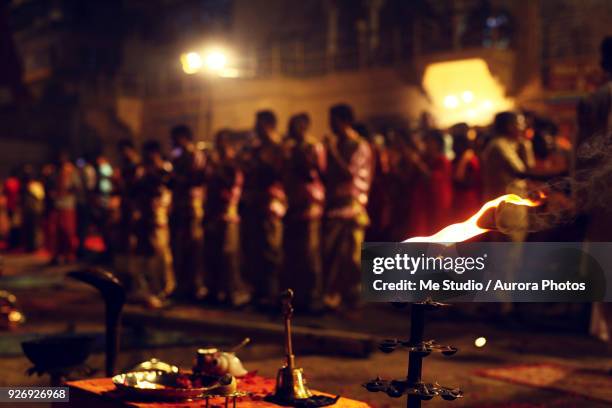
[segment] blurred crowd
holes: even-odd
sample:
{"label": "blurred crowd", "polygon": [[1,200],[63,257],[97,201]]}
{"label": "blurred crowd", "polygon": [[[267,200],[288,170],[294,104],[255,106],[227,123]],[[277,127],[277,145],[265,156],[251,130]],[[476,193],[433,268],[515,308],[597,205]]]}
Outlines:
{"label": "blurred crowd", "polygon": [[[359,303],[360,249],[362,241],[401,241],[412,236],[430,235],[449,223],[463,221],[479,209],[483,202],[510,192],[525,196],[544,180],[568,173],[571,147],[552,122],[528,112],[500,112],[490,126],[478,128],[461,123],[444,130],[435,128],[430,116],[424,113],[415,130],[387,129],[373,133],[355,120],[351,106],[341,103],[329,109],[330,134],[320,139],[310,134],[310,115],[301,112],[291,117],[285,132],[280,132],[275,114],[268,110],[257,112],[252,137],[242,140],[226,129],[218,132],[212,147],[200,148],[187,125],[175,126],[170,133],[171,151],[165,152],[158,141],[146,141],[139,150],[131,140],[121,140],[117,146],[118,163],[112,163],[104,156],[73,161],[64,153],[38,170],[27,164],[3,181],[0,197],[0,233],[7,249],[48,250],[54,264],[71,262],[93,250],[103,253],[102,260],[124,279],[134,300],[159,308],[170,299],[219,303],[240,306],[251,303],[260,308],[271,307],[281,287],[295,287],[299,308],[313,312],[342,307],[353,308]],[[514,228],[510,239],[524,241],[528,229]]]}

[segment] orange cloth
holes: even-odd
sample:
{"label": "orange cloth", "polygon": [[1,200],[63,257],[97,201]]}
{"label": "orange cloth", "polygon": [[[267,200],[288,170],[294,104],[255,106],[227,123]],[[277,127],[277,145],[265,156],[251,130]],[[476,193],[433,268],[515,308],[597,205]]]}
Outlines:
{"label": "orange cloth", "polygon": [[[201,400],[186,402],[138,402],[123,400],[121,393],[117,391],[110,378],[97,378],[86,380],[73,381],[66,384],[70,389],[70,403],[57,403],[52,406],[61,408],[76,407],[99,408],[103,407],[156,408],[202,408],[205,403]],[[275,380],[259,376],[253,376],[242,380],[238,379],[238,390],[252,393],[252,395],[238,399],[237,407],[244,408],[253,408],[276,407],[277,405],[264,401],[263,398],[274,390]],[[340,399],[333,407],[340,408],[367,408],[370,406],[364,402],[344,398]],[[220,397],[210,399],[209,407],[223,407],[225,398]],[[323,394],[317,391],[313,391],[317,394]]]}

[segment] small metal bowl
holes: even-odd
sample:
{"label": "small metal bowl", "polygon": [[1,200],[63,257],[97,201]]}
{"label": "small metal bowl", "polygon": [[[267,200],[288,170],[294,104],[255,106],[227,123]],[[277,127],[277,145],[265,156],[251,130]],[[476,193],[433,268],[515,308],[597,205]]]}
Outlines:
{"label": "small metal bowl", "polygon": [[95,337],[90,335],[74,333],[76,334],[63,334],[48,336],[26,341],[21,343],[22,349],[27,358],[39,369],[44,370],[74,366],[83,364],[90,354],[93,348]]}

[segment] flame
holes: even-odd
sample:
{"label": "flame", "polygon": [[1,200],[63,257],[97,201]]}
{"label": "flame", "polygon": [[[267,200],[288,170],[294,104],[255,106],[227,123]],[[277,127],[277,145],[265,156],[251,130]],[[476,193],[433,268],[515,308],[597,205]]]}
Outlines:
{"label": "flame", "polygon": [[[452,224],[447,226],[438,232],[430,236],[424,237],[412,237],[402,242],[423,242],[446,243],[453,243],[467,240],[490,230],[479,227],[477,223],[484,213],[490,209],[498,207],[502,202],[531,207],[539,206],[542,201],[535,201],[518,196],[514,194],[507,194],[496,198],[484,204],[479,211],[464,222]],[[544,199],[543,193],[540,193],[540,198]]]}

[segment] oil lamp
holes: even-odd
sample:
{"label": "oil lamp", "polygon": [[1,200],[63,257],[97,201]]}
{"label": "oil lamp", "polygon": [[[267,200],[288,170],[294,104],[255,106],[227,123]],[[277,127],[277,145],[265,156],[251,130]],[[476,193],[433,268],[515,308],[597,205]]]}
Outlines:
{"label": "oil lamp", "polygon": [[[379,377],[365,384],[364,387],[371,392],[386,392],[390,397],[397,398],[407,394],[407,408],[420,408],[422,400],[430,400],[437,395],[445,400],[454,400],[463,396],[462,391],[456,388],[443,387],[435,383],[426,383],[421,380],[423,359],[433,352],[439,352],[445,356],[451,356],[457,352],[457,347],[441,345],[432,340],[424,340],[425,311],[443,307],[447,305],[429,299],[423,302],[413,303],[411,307],[411,319],[410,338],[406,340],[391,339],[385,340],[378,346],[383,353],[392,353],[398,347],[407,348],[409,356],[407,377],[403,379],[384,380]],[[401,307],[406,304],[396,304]]]}
{"label": "oil lamp", "polygon": [[[450,388],[441,386],[436,383],[424,383],[421,378],[423,359],[433,352],[439,352],[445,356],[451,356],[457,352],[457,348],[450,346],[440,345],[433,340],[424,340],[425,311],[432,310],[448,305],[428,299],[426,301],[413,303],[411,307],[411,321],[410,338],[406,340],[391,339],[383,341],[378,348],[383,352],[390,353],[399,347],[407,348],[409,356],[407,375],[405,379],[385,380],[377,378],[363,385],[369,392],[386,392],[390,397],[397,398],[407,394],[407,408],[420,408],[422,400],[430,400],[437,395],[446,400],[454,400],[463,396],[462,391],[456,388]],[[427,242],[447,245],[471,239],[492,229],[488,226],[481,224],[484,218],[501,205],[513,205],[531,207],[539,207],[546,195],[539,191],[537,200],[527,199],[514,194],[503,195],[487,202],[473,215],[465,221],[449,225],[431,236],[410,238],[402,242]],[[405,306],[406,304],[400,303],[395,306]],[[480,340],[482,346],[487,342]]]}

